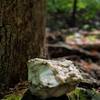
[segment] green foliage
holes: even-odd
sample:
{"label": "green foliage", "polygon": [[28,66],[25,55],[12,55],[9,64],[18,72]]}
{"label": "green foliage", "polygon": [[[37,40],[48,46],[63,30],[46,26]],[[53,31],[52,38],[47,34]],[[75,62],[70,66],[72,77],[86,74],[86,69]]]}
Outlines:
{"label": "green foliage", "polygon": [[21,100],[21,96],[19,95],[11,94],[6,96],[1,100]]}
{"label": "green foliage", "polygon": [[69,94],[68,95],[69,100],[100,100],[100,93],[98,93],[94,90],[89,90],[77,88],[78,89],[76,89]]}
{"label": "green foliage", "polygon": [[[100,10],[100,0],[78,0],[77,7],[78,16],[82,15],[81,16],[81,18],[85,19],[86,20],[91,19],[95,17],[95,13],[96,15]],[[66,12],[65,13],[67,12],[67,17],[69,12],[70,14],[72,12],[74,0],[48,0],[47,4],[48,8],[47,6],[48,10],[49,13],[60,12],[58,11],[62,12]]]}
{"label": "green foliage", "polygon": [[78,5],[78,11],[82,11],[82,10],[86,13],[82,13],[84,14],[83,17],[87,20],[92,18],[95,17],[96,13],[98,13],[100,10],[100,0],[79,0]]}
{"label": "green foliage", "polygon": [[66,12],[72,8],[72,0],[48,0],[47,4],[48,8],[47,6],[48,10],[48,12],[54,12],[61,11]]}

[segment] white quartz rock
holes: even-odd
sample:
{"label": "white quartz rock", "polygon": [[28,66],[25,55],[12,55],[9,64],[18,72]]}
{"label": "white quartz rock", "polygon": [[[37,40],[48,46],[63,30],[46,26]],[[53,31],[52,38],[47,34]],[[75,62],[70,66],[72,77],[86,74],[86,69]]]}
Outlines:
{"label": "white quartz rock", "polygon": [[72,61],[63,59],[61,60],[48,60],[37,58],[29,60],[27,64],[28,68],[28,79],[30,83],[30,90],[32,93],[33,94],[37,96],[40,96],[41,98],[56,97],[60,96],[70,91],[75,88],[75,85],[80,82],[80,81],[84,79],[83,78],[78,68],[74,65]]}

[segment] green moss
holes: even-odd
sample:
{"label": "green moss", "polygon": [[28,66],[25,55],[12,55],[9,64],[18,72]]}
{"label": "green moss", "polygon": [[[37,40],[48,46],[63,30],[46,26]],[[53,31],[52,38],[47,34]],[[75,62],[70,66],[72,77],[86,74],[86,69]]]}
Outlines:
{"label": "green moss", "polygon": [[1,100],[21,100],[22,96],[13,94],[11,94],[6,96]]}
{"label": "green moss", "polygon": [[96,40],[96,36],[89,35],[87,38],[90,42],[95,42]]}
{"label": "green moss", "polygon": [[100,93],[98,93],[94,90],[89,90],[77,88],[78,89],[76,89],[70,93],[68,95],[69,100],[100,100]]}

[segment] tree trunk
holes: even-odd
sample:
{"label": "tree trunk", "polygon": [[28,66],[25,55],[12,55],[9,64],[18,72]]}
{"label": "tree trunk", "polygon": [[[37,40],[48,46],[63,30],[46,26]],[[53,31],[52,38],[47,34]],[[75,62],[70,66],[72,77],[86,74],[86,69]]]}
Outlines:
{"label": "tree trunk", "polygon": [[45,38],[45,17],[44,19],[45,13],[45,0],[0,0],[0,87],[5,86],[9,86],[10,84],[14,84],[26,78],[27,76],[27,69],[26,64],[27,60],[36,57],[43,57],[44,46]]}
{"label": "tree trunk", "polygon": [[72,27],[76,27],[76,18],[77,10],[77,6],[78,0],[74,0],[73,3],[73,9],[71,19],[70,26]]}

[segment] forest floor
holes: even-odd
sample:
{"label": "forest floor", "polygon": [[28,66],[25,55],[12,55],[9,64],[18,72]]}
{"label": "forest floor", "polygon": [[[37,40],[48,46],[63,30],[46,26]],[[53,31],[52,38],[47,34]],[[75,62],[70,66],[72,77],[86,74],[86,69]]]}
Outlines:
{"label": "forest floor", "polygon": [[[83,69],[83,70],[87,72],[98,81],[99,84],[100,82],[100,30],[86,31],[82,30],[78,30],[74,28],[66,29],[62,29],[57,31],[52,31],[48,28],[46,29],[47,35],[47,39],[48,57],[50,59],[63,58],[71,60],[77,65]],[[28,82],[21,82],[14,87],[16,88],[10,88],[9,91],[5,91],[6,94],[5,99],[1,99],[4,100],[20,100],[20,99],[24,94],[27,91],[28,87]],[[95,87],[96,91],[99,92],[100,92],[100,85],[97,87]],[[16,99],[12,99],[16,97]],[[10,95],[10,96],[8,95],[9,93]]]}
{"label": "forest floor", "polygon": [[[71,60],[77,65],[82,68],[82,69],[88,73],[97,80],[98,84],[100,84],[100,30],[95,30],[97,29],[90,31],[78,30],[74,28],[69,28],[71,29],[65,30],[63,29],[59,31],[53,31],[53,32],[49,30],[49,32],[47,29],[47,41],[48,39],[47,43],[49,44],[47,44],[49,56],[50,59],[55,58],[63,58]],[[100,87],[99,86],[97,90],[99,91]]]}
{"label": "forest floor", "polygon": [[[72,60],[75,64],[76,65],[82,68],[82,70],[83,70],[88,73],[94,78],[97,80],[98,86],[96,87],[94,86],[95,89],[100,93],[100,30],[95,29],[91,31],[83,30],[77,30],[77,28],[69,28],[71,29],[66,30],[68,29],[63,29],[59,31],[60,30],[56,31],[50,31],[48,28],[47,31],[47,41],[48,39],[47,43],[49,44],[47,44],[49,55],[49,56],[51,59],[54,58],[63,58],[67,59]],[[87,86],[87,90],[89,87],[90,86]],[[99,100],[100,98],[100,94],[99,95]],[[82,99],[85,100],[87,99]],[[91,88],[93,88],[92,86]],[[74,100],[73,98],[72,100]],[[75,100],[77,100],[76,98]],[[81,100],[80,98],[79,100]],[[98,100],[97,98],[96,100]]]}

